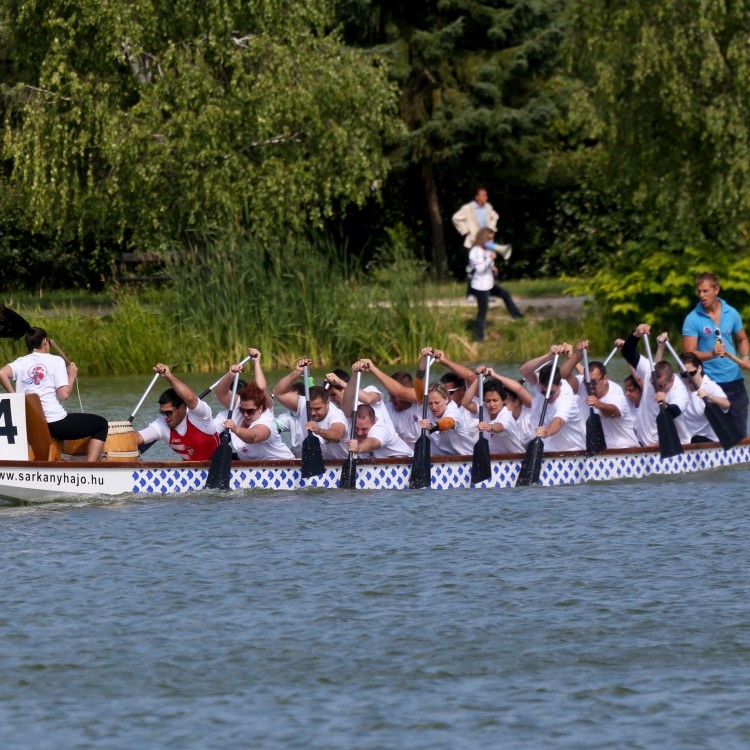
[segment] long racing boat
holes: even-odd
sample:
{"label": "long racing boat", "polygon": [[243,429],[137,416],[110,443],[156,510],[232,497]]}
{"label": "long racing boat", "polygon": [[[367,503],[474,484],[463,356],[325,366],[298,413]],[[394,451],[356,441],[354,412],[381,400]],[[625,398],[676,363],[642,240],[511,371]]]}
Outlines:
{"label": "long racing boat", "polygon": [[[0,499],[23,503],[85,498],[109,498],[130,496],[193,495],[206,492],[209,462],[138,460],[134,442],[126,442],[132,431],[129,423],[111,423],[105,460],[95,463],[80,461],[81,447],[74,444],[58,446],[50,439],[39,403],[29,396],[7,395],[0,399]],[[685,445],[680,455],[662,459],[658,447],[605,450],[593,457],[580,452],[545,453],[539,479],[540,486],[554,486],[691,473],[750,463],[750,437],[726,451],[719,443]],[[321,475],[304,479],[300,460],[276,461],[233,461],[228,492],[292,491],[310,488],[338,488],[343,461],[330,461]],[[434,457],[431,463],[430,490],[453,490],[480,487],[501,489],[515,487],[524,457],[519,454],[491,456],[491,477],[475,486],[471,481],[472,456]],[[356,490],[408,490],[412,459],[359,459],[356,464]],[[118,436],[126,439],[124,445],[118,444]]]}

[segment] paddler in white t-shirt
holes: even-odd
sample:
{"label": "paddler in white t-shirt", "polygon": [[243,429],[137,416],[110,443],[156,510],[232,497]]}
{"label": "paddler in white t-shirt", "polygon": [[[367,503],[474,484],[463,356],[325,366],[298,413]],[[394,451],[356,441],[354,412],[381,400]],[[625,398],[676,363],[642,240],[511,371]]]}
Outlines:
{"label": "paddler in white t-shirt", "polygon": [[[562,379],[559,366],[553,372],[551,359],[557,354],[572,354],[572,347],[567,343],[552,346],[549,353],[526,362],[520,369],[522,374],[531,387],[535,389],[530,419],[535,428],[535,435],[544,440],[545,451],[561,451],[585,450],[585,431],[578,404],[578,400],[567,380]],[[539,424],[550,379],[551,381],[550,397],[543,424]]]}
{"label": "paddler in white t-shirt", "polygon": [[383,458],[388,457],[409,457],[413,456],[413,451],[397,434],[392,425],[377,417],[374,408],[368,404],[360,404],[357,408],[355,414],[354,437],[348,441],[348,450],[363,457]]}
{"label": "paddler in white t-shirt", "polygon": [[346,442],[348,437],[346,416],[330,399],[328,393],[323,386],[314,386],[309,390],[311,419],[307,419],[306,398],[293,391],[293,384],[303,376],[305,368],[310,366],[312,362],[309,358],[301,358],[296,362],[294,370],[279,381],[274,390],[274,396],[277,401],[287,408],[294,411],[303,425],[305,438],[310,431],[321,443],[323,459],[347,458],[348,454]]}
{"label": "paddler in white t-shirt", "polygon": [[[351,368],[356,372],[369,372],[384,386],[389,395],[389,400],[385,405],[385,409],[399,437],[412,449],[421,434],[421,428],[419,422],[422,413],[421,404],[418,404],[411,374],[407,372],[400,371],[389,375],[382,371],[370,359],[364,358],[357,361]],[[377,397],[361,394],[365,403],[370,403],[375,407],[369,399]]]}

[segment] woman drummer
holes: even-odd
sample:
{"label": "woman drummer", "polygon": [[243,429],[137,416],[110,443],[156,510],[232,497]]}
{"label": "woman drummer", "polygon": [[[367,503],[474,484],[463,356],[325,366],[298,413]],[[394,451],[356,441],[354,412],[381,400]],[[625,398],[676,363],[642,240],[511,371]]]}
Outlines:
{"label": "woman drummer", "polygon": [[67,440],[90,438],[86,459],[89,463],[98,461],[108,434],[108,422],[103,416],[87,413],[67,413],[61,403],[70,397],[78,369],[74,362],[66,363],[62,357],[50,353],[50,340],[45,329],[33,327],[24,335],[29,354],[19,358],[0,369],[0,383],[10,393],[15,391],[10,381],[15,380],[18,393],[35,393],[39,396],[51,436],[56,439]]}

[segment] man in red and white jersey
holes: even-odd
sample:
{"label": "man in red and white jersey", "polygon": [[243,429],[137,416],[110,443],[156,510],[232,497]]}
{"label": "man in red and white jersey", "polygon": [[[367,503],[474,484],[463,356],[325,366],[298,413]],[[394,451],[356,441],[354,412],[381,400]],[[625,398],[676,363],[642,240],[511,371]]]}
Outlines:
{"label": "man in red and white jersey", "polygon": [[220,443],[210,406],[199,398],[190,387],[174,376],[167,365],[159,363],[152,369],[169,382],[171,387],[164,391],[159,398],[160,416],[141,431],[136,433],[137,445],[162,440],[184,460],[209,460]]}

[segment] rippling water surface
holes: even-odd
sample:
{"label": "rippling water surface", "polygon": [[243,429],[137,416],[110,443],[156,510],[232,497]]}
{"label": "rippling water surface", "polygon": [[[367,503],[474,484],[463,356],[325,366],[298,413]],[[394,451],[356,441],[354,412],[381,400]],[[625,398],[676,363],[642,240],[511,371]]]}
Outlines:
{"label": "rippling water surface", "polygon": [[4,748],[204,748],[208,747],[335,748],[748,747],[750,736],[747,714],[750,611],[748,600],[748,513],[744,470],[734,469],[717,474],[569,488],[446,492],[307,492],[303,493],[0,508],[0,541],[4,562],[0,617],[3,680],[0,684],[0,734]]}
{"label": "rippling water surface", "polygon": [[[0,599],[0,747],[54,750],[80,748],[363,748],[746,748],[750,743],[749,699],[750,623],[748,556],[750,505],[745,468],[712,473],[575,487],[504,490],[367,492],[329,491],[55,504],[36,507],[0,506],[3,577]],[[114,379],[101,392],[103,414],[123,420],[141,393],[131,383],[120,411],[110,406],[112,393],[123,393],[123,383]]]}

